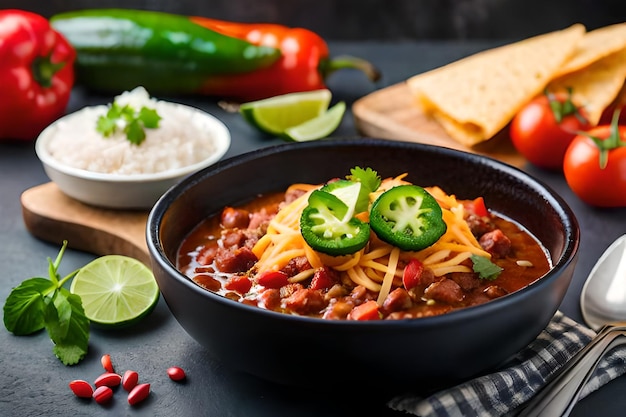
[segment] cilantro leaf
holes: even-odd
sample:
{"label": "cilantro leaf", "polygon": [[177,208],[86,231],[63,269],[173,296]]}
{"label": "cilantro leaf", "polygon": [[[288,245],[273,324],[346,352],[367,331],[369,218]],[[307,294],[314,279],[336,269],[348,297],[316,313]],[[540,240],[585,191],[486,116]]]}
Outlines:
{"label": "cilantro leaf", "polygon": [[106,115],[101,115],[96,122],[96,131],[100,133],[105,137],[109,137],[120,129],[125,133],[127,138],[132,144],[139,145],[144,141],[146,136],[145,128],[158,128],[161,117],[155,109],[150,108],[143,106],[138,111],[129,105],[121,106],[116,102],[113,102],[107,111]]}
{"label": "cilantro leaf", "polygon": [[138,120],[133,120],[126,124],[124,131],[129,141],[134,144],[137,145],[141,144],[145,139],[146,134],[145,133],[142,126]]}
{"label": "cilantro leaf", "polygon": [[43,295],[53,287],[51,281],[44,278],[32,278],[22,282],[21,284],[13,289],[7,298],[3,309],[4,313],[4,322],[6,329],[16,335],[28,335],[43,329],[45,325],[43,317],[43,313],[45,305]]}
{"label": "cilantro leaf", "polygon": [[364,169],[357,166],[349,171],[352,173],[345,178],[353,182],[360,182],[362,186],[357,200],[356,208],[356,212],[360,212],[367,211],[369,204],[369,194],[377,190],[381,183],[381,179],[377,172],[368,167]]}
{"label": "cilantro leaf", "polygon": [[478,274],[481,279],[493,280],[496,279],[503,270],[502,268],[497,265],[487,258],[482,256],[476,255],[471,255],[470,259],[472,260],[473,264],[473,271]]}
{"label": "cilantro leaf", "polygon": [[147,128],[157,128],[161,118],[155,109],[145,107],[141,107],[139,114],[139,118],[143,124]]}

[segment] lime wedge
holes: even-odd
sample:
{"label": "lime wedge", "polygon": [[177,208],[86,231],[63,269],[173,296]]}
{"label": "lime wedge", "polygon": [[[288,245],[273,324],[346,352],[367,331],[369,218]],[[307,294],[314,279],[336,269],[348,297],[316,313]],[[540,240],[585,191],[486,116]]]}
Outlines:
{"label": "lime wedge", "polygon": [[247,122],[264,132],[273,135],[280,135],[287,129],[301,124],[322,114],[327,110],[331,99],[331,92],[326,89],[305,92],[293,93],[276,96],[261,100],[245,103],[241,105],[239,111]]}
{"label": "lime wedge", "polygon": [[294,127],[286,129],[283,134],[284,137],[291,140],[299,142],[309,141],[327,137],[328,136],[337,129],[341,122],[346,109],[346,106],[344,102],[339,102],[320,116],[314,118]]}
{"label": "lime wedge", "polygon": [[151,270],[141,262],[133,258],[119,255],[107,255],[98,258],[81,268],[71,281],[70,292],[80,296],[86,317],[92,322],[105,327],[120,327],[134,324],[153,310],[159,300],[159,289]]}

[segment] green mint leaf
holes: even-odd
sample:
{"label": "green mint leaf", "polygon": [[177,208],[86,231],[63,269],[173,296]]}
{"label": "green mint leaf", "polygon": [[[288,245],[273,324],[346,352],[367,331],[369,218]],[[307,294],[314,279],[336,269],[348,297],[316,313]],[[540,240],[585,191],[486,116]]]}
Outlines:
{"label": "green mint leaf", "polygon": [[13,289],[7,298],[3,308],[4,316],[4,322],[6,329],[16,335],[26,335],[31,334],[44,328],[44,320],[43,313],[45,306],[44,295],[51,290],[55,286],[50,281],[44,278],[32,278],[22,282],[21,284]]}
{"label": "green mint leaf", "polygon": [[37,277],[25,280],[11,291],[4,305],[4,323],[7,330],[17,335],[27,335],[45,328],[54,344],[53,353],[66,365],[72,365],[77,363],[85,357],[88,347],[90,320],[85,316],[80,297],[69,292],[63,285],[79,271],[73,272],[61,279],[58,274],[58,269],[67,245],[67,241],[63,241],[63,246],[54,262],[48,258],[48,270],[50,279]]}
{"label": "green mint leaf", "polygon": [[80,297],[70,293],[67,289],[60,287],[54,294],[47,304],[45,314],[46,329],[51,339],[55,345],[53,349],[54,354],[66,365],[72,365],[78,363],[86,354],[88,350],[89,330],[89,321],[85,316]]}
{"label": "green mint leaf", "polygon": [[143,124],[147,128],[158,128],[159,122],[162,118],[160,117],[155,109],[148,108],[146,107],[142,107],[139,114],[139,118]]}
{"label": "green mint leaf", "polygon": [[144,130],[142,126],[138,120],[133,120],[127,124],[124,130],[129,141],[134,144],[137,145],[141,144],[144,140],[146,135]]}
{"label": "green mint leaf", "polygon": [[472,260],[473,264],[473,271],[478,274],[481,279],[493,280],[497,278],[503,269],[489,260],[488,258],[481,256],[475,255],[471,255],[470,259]]}

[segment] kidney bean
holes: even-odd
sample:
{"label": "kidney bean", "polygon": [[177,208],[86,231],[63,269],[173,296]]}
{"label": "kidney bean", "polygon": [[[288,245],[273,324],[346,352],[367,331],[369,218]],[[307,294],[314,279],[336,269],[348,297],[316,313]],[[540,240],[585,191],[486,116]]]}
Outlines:
{"label": "kidney bean", "polygon": [[144,384],[139,384],[134,387],[131,391],[128,396],[128,402],[130,405],[134,405],[146,399],[150,393],[150,384],[146,383],[142,383]]}
{"label": "kidney bean", "polygon": [[97,403],[102,404],[106,403],[106,402],[110,401],[113,395],[113,392],[111,388],[107,386],[100,386],[94,391],[92,396]]}
{"label": "kidney bean", "polygon": [[127,370],[124,374],[121,381],[122,386],[126,391],[130,392],[138,383],[138,375],[137,371]]}
{"label": "kidney bean", "polygon": [[105,372],[98,377],[95,381],[95,387],[105,386],[112,387],[118,386],[121,382],[122,377],[118,374],[109,372]]}
{"label": "kidney bean", "polygon": [[87,381],[81,380],[74,380],[69,383],[69,387],[76,396],[82,398],[91,398],[94,391],[91,385]]}
{"label": "kidney bean", "polygon": [[101,358],[101,363],[105,371],[109,372],[110,373],[115,373],[114,368],[112,364],[111,358],[109,354],[104,354]]}
{"label": "kidney bean", "polygon": [[186,377],[185,371],[181,368],[176,366],[174,366],[167,369],[167,373],[170,378],[171,379],[175,381],[181,381],[185,379]]}

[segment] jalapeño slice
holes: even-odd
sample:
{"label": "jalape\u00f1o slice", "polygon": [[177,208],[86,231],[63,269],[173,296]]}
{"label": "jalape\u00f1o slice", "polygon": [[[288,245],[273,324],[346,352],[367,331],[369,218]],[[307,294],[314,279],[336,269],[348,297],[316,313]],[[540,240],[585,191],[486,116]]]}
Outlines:
{"label": "jalape\u00f1o slice", "polygon": [[380,239],[405,251],[417,251],[426,248],[436,242],[447,230],[446,224],[443,220],[441,208],[435,199],[424,189],[415,185],[401,185],[390,189],[379,196],[372,206],[370,214],[370,225],[372,229]]}
{"label": "jalape\u00f1o slice", "polygon": [[365,247],[369,239],[370,233],[369,225],[350,215],[351,209],[338,197],[332,193],[316,190],[311,193],[308,202],[308,206],[303,210],[300,221],[300,227],[303,238],[313,250],[333,256],[340,256],[354,253]]}

